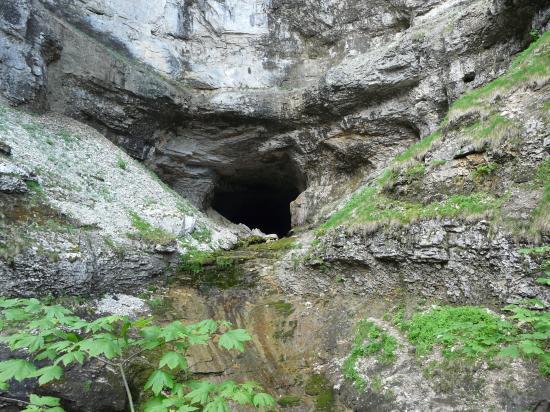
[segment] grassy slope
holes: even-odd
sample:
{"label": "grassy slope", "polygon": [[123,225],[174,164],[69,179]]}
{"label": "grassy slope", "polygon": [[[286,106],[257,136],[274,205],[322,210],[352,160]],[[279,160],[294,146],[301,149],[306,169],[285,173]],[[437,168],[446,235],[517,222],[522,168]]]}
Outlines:
{"label": "grassy slope", "polygon": [[[357,192],[343,208],[332,215],[321,227],[322,231],[341,225],[353,226],[359,224],[394,222],[407,223],[415,219],[442,216],[458,216],[489,215],[498,210],[506,197],[482,192],[465,195],[453,195],[440,202],[425,204],[392,199],[384,195],[382,191],[383,186],[395,176],[396,169],[415,162],[431,149],[433,144],[443,136],[442,130],[449,122],[470,110],[483,111],[484,119],[466,127],[461,132],[475,143],[497,141],[511,126],[508,120],[496,113],[490,101],[498,94],[509,93],[534,81],[542,82],[550,77],[550,32],[546,32],[527,49],[518,55],[510,67],[506,74],[482,87],[465,94],[452,105],[447,116],[438,130],[408,148],[394,159],[389,167],[375,180]],[[535,213],[535,219],[549,220],[550,183],[549,178],[543,166],[538,176],[544,188],[543,202]],[[421,165],[417,163],[408,169],[412,173],[422,173]]]}

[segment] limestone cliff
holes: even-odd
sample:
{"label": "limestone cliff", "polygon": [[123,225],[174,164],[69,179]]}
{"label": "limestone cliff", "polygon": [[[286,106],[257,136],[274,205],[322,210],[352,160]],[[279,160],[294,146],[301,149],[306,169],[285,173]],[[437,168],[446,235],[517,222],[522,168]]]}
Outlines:
{"label": "limestone cliff", "polygon": [[[406,321],[445,305],[479,305],[490,316],[505,318],[504,305],[524,300],[530,310],[546,314],[550,305],[550,289],[541,278],[548,263],[550,238],[550,4],[544,0],[77,0],[2,0],[0,10],[0,294],[16,296],[92,296],[77,308],[90,313],[121,310],[135,316],[152,314],[155,321],[225,318],[252,332],[254,338],[245,356],[231,357],[210,346],[192,355],[192,371],[205,376],[258,379],[279,399],[279,408],[300,411],[546,410],[549,404],[550,380],[537,372],[535,358],[458,360],[445,358],[440,351],[421,356],[404,325]],[[84,378],[97,377],[96,365],[84,365],[58,386],[41,390],[61,396],[68,411],[125,410],[124,389],[103,375],[94,390],[82,397]],[[354,330],[367,322],[373,335],[395,342],[395,360],[385,363],[358,347],[369,340]],[[147,362],[136,358],[131,384],[138,397]],[[271,233],[289,238],[262,244]],[[21,398],[29,388],[19,386],[13,396]],[[1,359],[13,355],[2,350]]]}

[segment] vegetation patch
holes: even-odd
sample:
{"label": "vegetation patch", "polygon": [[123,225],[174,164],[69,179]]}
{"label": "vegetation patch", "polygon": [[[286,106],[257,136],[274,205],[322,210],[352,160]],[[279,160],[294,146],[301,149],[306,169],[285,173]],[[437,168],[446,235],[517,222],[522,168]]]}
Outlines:
{"label": "vegetation patch", "polygon": [[270,251],[274,252],[285,251],[292,249],[296,246],[296,240],[291,237],[286,237],[274,241],[259,243],[255,243],[249,244],[246,248],[252,251]]}
{"label": "vegetation patch", "polygon": [[447,358],[460,358],[473,360],[481,358],[489,359],[496,356],[516,358],[521,357],[538,360],[540,373],[550,376],[550,312],[544,309],[542,303],[535,300],[530,300],[502,308],[509,315],[503,317],[484,308],[473,306],[463,306],[459,307],[447,306],[435,307],[426,312],[414,314],[411,319],[402,323],[402,328],[407,334],[408,340],[416,346],[417,354],[424,355],[433,351],[436,346],[441,349],[443,355]]}
{"label": "vegetation patch", "polygon": [[148,222],[136,213],[136,212],[132,211],[129,213],[132,225],[137,231],[137,233],[129,233],[127,237],[134,239],[141,239],[148,242],[156,244],[163,245],[167,244],[175,240],[175,236],[169,233],[161,228],[155,227]]}
{"label": "vegetation patch", "polygon": [[501,206],[506,198],[498,198],[488,193],[480,192],[467,195],[453,195],[442,201],[430,203],[425,205],[421,203],[395,200],[381,194],[378,186],[369,186],[353,196],[346,206],[337,212],[326,222],[320,227],[325,230],[342,224],[352,225],[351,224],[395,222],[406,224],[421,218],[433,218],[443,216],[451,217],[470,216],[486,216]]}
{"label": "vegetation patch", "polygon": [[[400,201],[387,198],[384,194],[384,188],[396,180],[399,166],[414,161],[423,161],[425,154],[443,135],[444,125],[449,121],[448,116],[438,130],[412,145],[394,159],[389,167],[373,182],[356,193],[344,207],[332,215],[320,228],[320,234],[335,226],[371,223],[382,224],[391,222],[408,223],[415,219],[443,216],[456,217],[482,214],[486,217],[499,209],[505,197],[482,192],[465,195],[450,196],[443,201],[427,204]],[[452,105],[449,114],[454,115],[471,109],[485,110],[484,103],[491,103],[488,99],[493,97],[495,92],[500,92],[535,81],[541,81],[550,77],[550,32],[546,32],[527,49],[516,57],[506,74],[482,87],[465,94]],[[461,132],[478,144],[495,141],[518,133],[518,127],[511,121],[498,113],[492,113],[489,107],[488,114],[475,123],[464,128]],[[544,198],[542,204],[534,213],[534,226],[537,231],[550,231],[550,184],[547,177],[543,177],[538,180],[544,180]],[[424,172],[424,165],[420,163],[405,169],[405,176],[420,177]],[[475,173],[481,175],[493,174],[496,168],[494,164],[487,164],[481,166]],[[542,171],[542,175],[547,175],[548,171]]]}
{"label": "vegetation patch", "polygon": [[390,364],[394,362],[396,358],[395,352],[398,344],[396,339],[371,321],[361,320],[357,326],[352,348],[350,354],[345,361],[343,365],[343,373],[345,378],[353,382],[354,386],[361,390],[365,389],[369,383],[356,371],[356,364],[359,359],[373,356],[382,364]]}
{"label": "vegetation patch", "polygon": [[494,162],[489,162],[477,166],[473,171],[473,175],[478,178],[491,175],[498,169],[498,164]]}
{"label": "vegetation patch", "polygon": [[315,412],[329,412],[333,411],[334,401],[334,389],[328,380],[323,376],[319,374],[313,374],[307,381],[304,389],[306,394],[315,397]]}
{"label": "vegetation patch", "polygon": [[466,110],[475,106],[481,106],[492,97],[495,93],[502,92],[518,87],[530,82],[546,78],[550,75],[550,32],[547,31],[515,58],[507,72],[502,76],[477,89],[467,93],[452,104],[450,111]]}
{"label": "vegetation patch", "polygon": [[[40,387],[63,378],[65,368],[84,364],[92,359],[105,367],[124,384],[128,404],[131,412],[138,410],[146,412],[193,411],[197,410],[208,411],[228,412],[230,402],[265,410],[274,406],[275,400],[255,382],[238,383],[230,380],[215,383],[207,380],[199,380],[191,371],[187,361],[189,351],[192,346],[209,344],[215,337],[218,348],[229,351],[243,352],[251,337],[244,329],[234,329],[229,322],[209,319],[190,325],[177,321],[161,326],[150,324],[150,320],[140,319],[133,321],[127,317],[114,315],[88,320],[78,317],[71,310],[59,305],[47,305],[36,299],[0,299],[0,341],[21,357],[0,361],[0,391],[5,391],[15,382],[37,379]],[[131,360],[138,356],[146,357],[151,366],[143,389],[144,397],[140,399],[141,405],[136,404],[128,384],[128,370]],[[59,398],[30,394],[27,400],[20,401],[25,407],[25,412],[63,412]],[[88,386],[84,381],[83,390]]]}
{"label": "vegetation patch", "polygon": [[185,279],[193,285],[201,287],[216,287],[222,289],[227,289],[243,284],[244,273],[237,258],[224,251],[209,252],[205,251],[192,250],[182,255],[177,270],[180,276],[183,275]]}
{"label": "vegetation patch", "polygon": [[285,408],[297,406],[301,404],[302,402],[301,398],[297,396],[293,395],[287,395],[280,397],[277,401],[277,403],[283,408]]}
{"label": "vegetation patch", "polygon": [[533,213],[533,221],[532,225],[533,229],[548,234],[550,233],[550,157],[541,163],[536,173],[536,182],[542,187],[543,193],[542,198],[538,206]]}
{"label": "vegetation patch", "polygon": [[285,317],[289,316],[294,312],[294,308],[292,304],[282,300],[278,300],[280,301],[276,301],[268,303],[268,306],[272,307],[275,310],[281,315]]}

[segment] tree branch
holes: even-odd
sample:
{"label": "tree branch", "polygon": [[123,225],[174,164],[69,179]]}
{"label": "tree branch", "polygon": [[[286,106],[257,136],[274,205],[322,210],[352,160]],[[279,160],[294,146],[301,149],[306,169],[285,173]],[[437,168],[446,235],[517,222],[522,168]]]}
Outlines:
{"label": "tree branch", "polygon": [[123,381],[127,395],[131,412],[135,412],[131,391],[129,387],[124,369],[122,365],[123,364],[118,364],[118,365]]}
{"label": "tree branch", "polygon": [[18,399],[1,396],[0,395],[0,400],[9,401],[7,402],[22,403],[27,405],[31,405],[30,404],[29,402]]}

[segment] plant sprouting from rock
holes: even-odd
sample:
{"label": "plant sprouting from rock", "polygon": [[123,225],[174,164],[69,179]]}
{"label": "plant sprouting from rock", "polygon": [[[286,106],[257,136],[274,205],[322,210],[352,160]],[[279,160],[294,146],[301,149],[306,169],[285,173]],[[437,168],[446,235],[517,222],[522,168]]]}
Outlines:
{"label": "plant sprouting from rock", "polygon": [[[270,395],[263,393],[261,387],[253,382],[238,383],[231,381],[216,383],[194,380],[187,362],[187,355],[190,348],[196,345],[205,345],[216,337],[220,349],[244,351],[244,344],[252,338],[244,329],[231,329],[232,325],[226,321],[205,320],[188,326],[177,320],[165,326],[152,325],[148,319],[131,320],[124,316],[108,316],[89,321],[76,316],[71,310],[59,305],[46,305],[36,299],[12,299],[0,298],[0,329],[3,333],[0,340],[12,350],[25,352],[25,358],[15,358],[0,362],[0,391],[7,390],[11,380],[20,381],[36,377],[40,386],[62,378],[65,367],[76,364],[81,365],[90,360],[96,360],[118,373],[126,391],[131,412],[136,410],[126,371],[133,359],[152,352],[161,353],[161,357],[145,384],[146,395],[151,395],[143,407],[144,412],[185,412],[189,411],[220,412],[229,411],[228,401],[259,408],[273,406],[274,400]],[[24,410],[28,412],[63,412],[58,398],[31,395]],[[45,366],[36,367],[36,361]]]}

